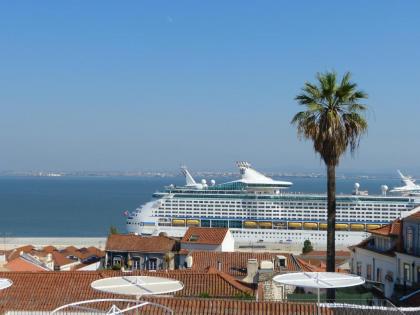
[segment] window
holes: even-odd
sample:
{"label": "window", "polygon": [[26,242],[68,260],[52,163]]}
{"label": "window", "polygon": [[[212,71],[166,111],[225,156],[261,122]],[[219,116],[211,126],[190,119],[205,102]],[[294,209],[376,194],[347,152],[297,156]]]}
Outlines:
{"label": "window", "polygon": [[213,220],[212,223],[212,227],[226,227],[227,229],[228,225],[228,221],[226,220]]}
{"label": "window", "polygon": [[132,258],[132,268],[133,270],[137,270],[141,269],[141,258],[137,256],[136,256]]}
{"label": "window", "polygon": [[413,229],[412,227],[408,227],[407,230],[407,245],[406,249],[408,253],[412,253],[413,251]]}
{"label": "window", "polygon": [[122,257],[120,256],[117,256],[113,257],[113,265],[120,265],[121,267],[122,263]]}
{"label": "window", "polygon": [[194,242],[198,240],[199,236],[198,235],[194,235],[194,234],[190,236],[189,240],[190,242]]}
{"label": "window", "polygon": [[376,277],[376,281],[378,282],[382,282],[382,270],[379,268],[377,268]]}
{"label": "window", "polygon": [[410,281],[410,265],[408,263],[404,263],[403,270],[403,280],[406,281]]}
{"label": "window", "polygon": [[147,270],[156,270],[157,268],[157,260],[156,258],[152,258],[147,261]]}
{"label": "window", "polygon": [[370,264],[369,263],[366,267],[366,278],[367,280],[371,280],[372,278],[372,265]]}
{"label": "window", "polygon": [[362,270],[362,264],[361,262],[357,262],[356,269],[356,271],[357,275],[361,276]]}

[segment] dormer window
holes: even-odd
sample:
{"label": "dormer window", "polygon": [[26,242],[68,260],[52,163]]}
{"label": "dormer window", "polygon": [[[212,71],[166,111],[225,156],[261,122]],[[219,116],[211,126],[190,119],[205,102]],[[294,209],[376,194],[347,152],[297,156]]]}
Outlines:
{"label": "dormer window", "polygon": [[189,240],[190,242],[194,242],[198,240],[199,238],[199,236],[198,235],[194,235],[194,234],[190,236]]}
{"label": "dormer window", "polygon": [[412,253],[413,251],[413,228],[408,226],[407,231],[406,249],[408,253]]}

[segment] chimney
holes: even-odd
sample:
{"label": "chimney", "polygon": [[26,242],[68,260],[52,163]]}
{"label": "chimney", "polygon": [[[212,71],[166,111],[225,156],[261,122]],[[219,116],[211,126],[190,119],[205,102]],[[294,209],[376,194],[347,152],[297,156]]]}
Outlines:
{"label": "chimney", "polygon": [[190,269],[191,267],[192,269],[193,261],[193,257],[190,255],[189,255],[185,258],[186,266],[186,267]]}
{"label": "chimney", "polygon": [[247,283],[257,283],[258,275],[258,263],[257,259],[248,259],[247,266],[247,275],[242,281],[246,282]]}
{"label": "chimney", "polygon": [[219,260],[217,263],[217,269],[218,271],[222,271],[222,264]]}

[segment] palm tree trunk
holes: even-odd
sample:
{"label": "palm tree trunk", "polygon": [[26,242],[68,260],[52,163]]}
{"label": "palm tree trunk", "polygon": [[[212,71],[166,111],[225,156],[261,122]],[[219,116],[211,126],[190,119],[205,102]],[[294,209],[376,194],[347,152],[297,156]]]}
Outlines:
{"label": "palm tree trunk", "polygon": [[[328,193],[327,202],[328,211],[327,226],[327,264],[326,268],[327,272],[335,272],[335,232],[336,210],[336,186],[335,165],[329,164],[327,167],[327,195]],[[327,289],[327,300],[332,303],[335,299],[335,289]]]}

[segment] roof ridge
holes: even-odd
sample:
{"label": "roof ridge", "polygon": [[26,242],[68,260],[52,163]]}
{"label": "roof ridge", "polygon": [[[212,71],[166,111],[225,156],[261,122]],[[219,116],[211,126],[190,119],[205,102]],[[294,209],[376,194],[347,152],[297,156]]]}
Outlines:
{"label": "roof ridge", "polygon": [[239,290],[243,292],[252,294],[253,290],[246,286],[240,283],[237,279],[230,275],[222,271],[220,271],[213,267],[207,267],[208,271],[207,273],[211,274],[215,274],[217,275],[234,287]]}

